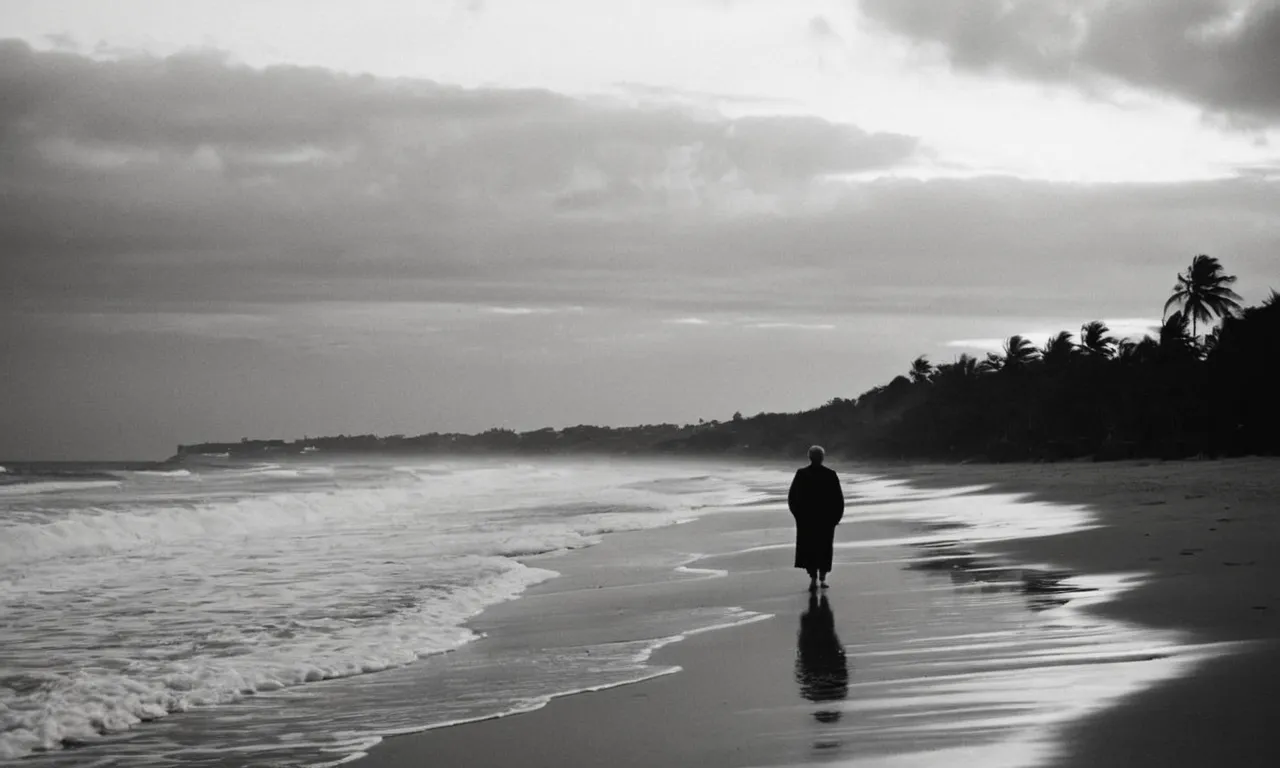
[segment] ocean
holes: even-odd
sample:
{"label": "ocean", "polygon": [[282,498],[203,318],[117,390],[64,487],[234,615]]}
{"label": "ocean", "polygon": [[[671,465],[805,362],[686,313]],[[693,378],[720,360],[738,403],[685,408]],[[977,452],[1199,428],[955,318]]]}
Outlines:
{"label": "ocean", "polygon": [[[484,639],[491,651],[463,653],[484,637],[473,625],[478,614],[557,577],[555,553],[590,547],[613,533],[685,526],[698,519],[718,519],[717,534],[676,538],[678,548],[637,549],[607,565],[634,583],[726,578],[714,558],[754,553],[786,559],[788,524],[782,500],[791,469],[772,464],[627,460],[313,459],[294,463],[230,463],[175,469],[97,467],[91,472],[26,471],[17,482],[0,483],[0,764],[31,766],[322,766],[356,759],[386,736],[538,708],[554,696],[624,684],[678,671],[651,663],[655,650],[696,633],[743,630],[774,615],[742,605],[693,604],[649,610],[638,602],[592,635]],[[1026,717],[1060,715],[1065,703],[1053,687],[1088,681],[1093,693],[1070,697],[1079,712],[1176,673],[1186,654],[1176,637],[1098,619],[1036,618],[1039,609],[1103,598],[1123,586],[1123,579],[1073,576],[1044,567],[995,567],[972,549],[1010,538],[1068,532],[1094,524],[1087,509],[1027,504],[1016,498],[974,495],[976,488],[923,492],[859,472],[843,474],[849,507],[839,549],[841,560],[909,576],[910,582],[888,581],[875,606],[895,621],[863,622],[855,641],[864,666],[889,668],[906,655],[914,661],[844,706],[894,714],[863,737],[892,740],[923,701],[944,699],[957,713],[934,737],[949,745],[957,730],[995,727],[973,703],[998,699]],[[956,593],[996,606],[1012,584],[1018,588],[1017,625],[993,630],[989,618],[956,608]],[[735,532],[735,522],[779,508],[777,526]],[[1038,693],[1026,686],[1029,653],[1048,684]],[[1054,668],[1072,670],[1075,677],[1057,680]]]}

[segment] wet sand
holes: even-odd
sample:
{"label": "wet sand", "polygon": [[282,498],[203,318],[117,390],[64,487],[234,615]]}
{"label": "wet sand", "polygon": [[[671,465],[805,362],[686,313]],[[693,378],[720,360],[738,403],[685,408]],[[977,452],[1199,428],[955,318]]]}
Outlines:
{"label": "wet sand", "polygon": [[1045,501],[1090,505],[1100,513],[1104,527],[1067,535],[1002,543],[999,549],[1024,562],[1048,562],[1085,572],[1148,572],[1151,579],[1094,610],[1148,626],[1187,630],[1203,641],[1249,641],[1239,653],[1205,662],[1185,677],[1157,685],[1070,727],[1067,738],[1071,751],[1053,764],[1097,768],[1144,766],[1280,766],[1280,742],[1274,735],[1275,686],[1280,677],[1280,461],[1271,457],[1217,461],[1087,463],[1083,462],[1030,465],[896,466],[881,470],[933,488],[989,482],[999,491],[1026,493]]}
{"label": "wet sand", "polygon": [[[1101,513],[1102,528],[1064,535],[1001,542],[980,548],[1012,562],[1041,563],[1084,573],[1153,573],[1145,584],[1085,610],[1159,629],[1185,631],[1198,642],[1251,641],[1231,656],[1199,662],[1192,673],[1155,685],[1059,728],[1046,721],[1040,732],[1057,736],[1053,743],[1010,740],[1007,727],[963,726],[969,711],[1006,712],[1010,721],[1044,716],[1042,703],[1017,702],[1017,691],[997,685],[962,692],[962,706],[894,710],[891,717],[922,722],[893,735],[875,709],[901,707],[901,701],[866,698],[837,725],[822,719],[823,708],[797,690],[797,621],[811,606],[784,549],[768,549],[700,561],[697,566],[732,570],[732,577],[640,588],[640,603],[733,605],[774,615],[770,620],[696,635],[658,650],[649,662],[656,668],[680,667],[682,671],[632,685],[560,697],[536,711],[389,739],[356,764],[365,768],[415,766],[635,766],[680,765],[755,766],[824,763],[886,766],[1051,764],[1065,766],[1258,766],[1279,764],[1280,748],[1269,740],[1269,698],[1280,662],[1273,639],[1278,637],[1280,513],[1280,461],[1242,460],[1225,462],[879,467],[873,471],[932,488],[993,484],[995,491],[1032,494],[1043,501],[1088,505]],[[592,583],[596,564],[646,546],[678,529],[611,536],[604,544],[545,563],[566,575],[523,599],[487,611],[475,625],[498,636],[518,629],[532,643],[542,624],[558,633],[600,633],[612,611],[625,612],[634,586]],[[854,685],[878,685],[877,676],[903,673],[877,668],[873,653],[859,643],[860,620],[875,613],[876,590],[865,585],[874,562],[838,563],[830,601]],[[1013,617],[1008,591],[991,584],[947,607],[980,628],[1005,623],[1034,640],[1037,625]],[[749,518],[705,519],[680,535],[716,533],[731,542],[784,542],[789,532],[761,512],[745,530],[733,531]],[[1011,670],[1013,684],[1058,686],[1093,685],[1091,679],[1055,678],[1041,665]],[[925,670],[909,693],[921,699],[953,686]],[[1010,656],[965,657],[964,664],[1012,664]],[[1021,590],[1019,611],[1038,598]],[[982,701],[994,695],[1010,696],[1004,704]],[[1112,663],[1117,673],[1140,664]]]}

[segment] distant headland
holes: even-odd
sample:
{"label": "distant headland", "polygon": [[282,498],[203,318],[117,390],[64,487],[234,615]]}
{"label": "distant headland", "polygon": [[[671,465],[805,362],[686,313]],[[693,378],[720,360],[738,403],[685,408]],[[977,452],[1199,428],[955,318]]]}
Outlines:
{"label": "distant headland", "polygon": [[1102,321],[1085,322],[1077,335],[1063,330],[1039,349],[1017,334],[1005,342],[1003,354],[989,354],[982,361],[964,353],[952,362],[936,364],[917,356],[907,372],[850,400],[838,397],[817,408],[797,413],[763,413],[682,425],[659,424],[624,427],[579,426],[521,432],[496,428],[477,434],[431,433],[414,436],[347,435],[180,445],[171,462],[199,461],[201,457],[261,458],[326,454],[576,454],[801,456],[808,445],[819,442],[835,455],[872,460],[995,461],[1209,457],[1280,453],[1280,408],[1274,373],[1280,354],[1280,295],[1274,291],[1258,306],[1243,307],[1231,286],[1235,281],[1214,257],[1199,254],[1177,278],[1158,332],[1139,341],[1115,339]]}

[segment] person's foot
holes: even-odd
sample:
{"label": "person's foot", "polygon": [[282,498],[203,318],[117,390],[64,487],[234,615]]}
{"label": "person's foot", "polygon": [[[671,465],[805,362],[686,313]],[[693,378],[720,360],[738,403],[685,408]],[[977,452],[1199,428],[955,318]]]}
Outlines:
{"label": "person's foot", "polygon": [[808,587],[808,591],[812,592],[816,592],[818,588],[818,583],[815,581],[811,581]]}
{"label": "person's foot", "polygon": [[819,585],[821,589],[828,589],[829,586],[825,581],[821,581]]}

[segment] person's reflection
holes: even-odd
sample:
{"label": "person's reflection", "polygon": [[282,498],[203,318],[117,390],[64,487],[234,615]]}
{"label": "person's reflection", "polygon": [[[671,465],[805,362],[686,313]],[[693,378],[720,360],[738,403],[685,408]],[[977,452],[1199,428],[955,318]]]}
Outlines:
{"label": "person's reflection", "polygon": [[[845,651],[835,631],[833,615],[826,597],[810,594],[807,610],[801,615],[798,635],[795,674],[802,697],[816,703],[836,702],[846,698],[848,691],[848,669]],[[828,723],[840,720],[841,712],[839,706],[820,708],[813,716],[820,722]]]}

